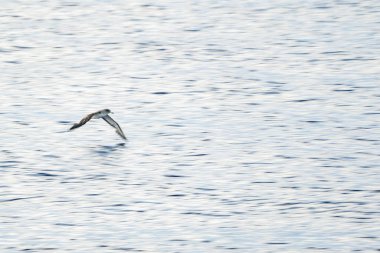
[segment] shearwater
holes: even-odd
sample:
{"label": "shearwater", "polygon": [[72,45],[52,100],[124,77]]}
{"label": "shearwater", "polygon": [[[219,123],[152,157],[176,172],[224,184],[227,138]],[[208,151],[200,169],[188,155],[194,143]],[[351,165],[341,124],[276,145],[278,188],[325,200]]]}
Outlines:
{"label": "shearwater", "polygon": [[110,113],[112,113],[111,110],[107,109],[105,109],[92,113],[89,114],[82,119],[81,119],[79,123],[75,123],[69,130],[69,131],[73,130],[82,126],[92,119],[97,119],[101,118],[107,122],[110,125],[116,129],[116,133],[122,138],[125,140],[127,140],[127,139],[118,123],[109,116]]}

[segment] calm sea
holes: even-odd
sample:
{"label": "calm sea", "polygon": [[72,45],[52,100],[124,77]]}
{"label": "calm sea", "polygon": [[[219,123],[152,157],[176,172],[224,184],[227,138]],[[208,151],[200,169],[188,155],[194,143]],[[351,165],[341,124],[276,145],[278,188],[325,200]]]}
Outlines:
{"label": "calm sea", "polygon": [[[250,253],[273,252],[380,252],[380,2],[374,0],[354,1],[338,0],[226,1],[222,0],[190,1],[92,1],[17,0],[0,3],[0,252],[147,252],[210,253],[229,252]],[[87,114],[108,107],[129,139],[126,143],[101,119],[91,121],[75,131],[67,132],[68,128]]]}

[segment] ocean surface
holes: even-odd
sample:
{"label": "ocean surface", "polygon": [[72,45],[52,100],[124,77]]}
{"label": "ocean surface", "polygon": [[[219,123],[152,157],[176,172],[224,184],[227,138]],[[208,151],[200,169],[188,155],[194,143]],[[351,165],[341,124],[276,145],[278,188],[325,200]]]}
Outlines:
{"label": "ocean surface", "polygon": [[[168,253],[237,252],[241,253],[282,252],[379,252],[380,246],[380,2],[376,0],[352,1],[303,1],[299,0],[265,1],[192,0],[188,1],[92,1],[17,0],[0,3],[0,252],[159,252]],[[128,138],[126,143],[101,118],[71,132],[66,130],[87,114],[105,108],[111,109],[113,118],[120,124]]]}

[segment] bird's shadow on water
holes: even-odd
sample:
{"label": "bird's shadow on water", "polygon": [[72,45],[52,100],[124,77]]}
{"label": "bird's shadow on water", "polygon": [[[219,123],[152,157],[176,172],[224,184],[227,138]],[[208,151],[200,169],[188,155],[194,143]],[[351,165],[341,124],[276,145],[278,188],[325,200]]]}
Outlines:
{"label": "bird's shadow on water", "polygon": [[93,151],[98,155],[104,156],[108,156],[115,152],[116,151],[121,150],[126,148],[126,143],[122,142],[124,143],[120,143],[113,145],[102,145],[94,147]]}

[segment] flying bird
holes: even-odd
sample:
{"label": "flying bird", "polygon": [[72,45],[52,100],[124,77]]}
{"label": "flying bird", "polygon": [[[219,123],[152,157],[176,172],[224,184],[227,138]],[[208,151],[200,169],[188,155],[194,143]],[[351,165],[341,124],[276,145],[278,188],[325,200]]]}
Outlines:
{"label": "flying bird", "polygon": [[116,129],[116,133],[122,138],[125,140],[127,140],[121,128],[116,121],[115,121],[108,115],[111,113],[113,113],[108,109],[104,109],[93,113],[88,114],[87,116],[82,119],[81,119],[79,123],[75,123],[69,130],[69,131],[73,130],[82,126],[92,119],[97,119],[101,118],[107,122],[110,125]]}

